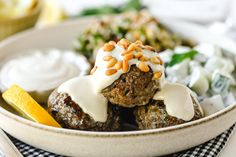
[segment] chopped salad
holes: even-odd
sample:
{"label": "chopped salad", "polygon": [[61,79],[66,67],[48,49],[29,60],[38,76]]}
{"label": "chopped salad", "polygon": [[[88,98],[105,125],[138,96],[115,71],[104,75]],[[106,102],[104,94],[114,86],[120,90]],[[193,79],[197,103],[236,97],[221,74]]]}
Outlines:
{"label": "chopped salad", "polygon": [[235,89],[236,85],[234,72],[235,68],[234,58],[230,58],[225,55],[224,51],[220,48],[211,44],[207,43],[200,43],[192,48],[185,46],[178,46],[172,50],[168,49],[160,53],[161,58],[164,60],[166,69],[166,79],[171,82],[176,82],[184,84],[193,90],[197,95],[202,104],[203,108],[205,107],[205,112],[208,114],[214,113],[217,110],[219,110],[231,104],[235,101]]}

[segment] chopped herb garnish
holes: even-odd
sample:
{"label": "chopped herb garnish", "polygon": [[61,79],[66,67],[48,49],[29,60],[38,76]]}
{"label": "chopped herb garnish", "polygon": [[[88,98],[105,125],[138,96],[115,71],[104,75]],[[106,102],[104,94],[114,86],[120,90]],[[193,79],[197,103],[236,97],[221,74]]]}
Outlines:
{"label": "chopped herb garnish", "polygon": [[88,8],[81,11],[80,16],[98,15],[105,14],[115,14],[124,12],[132,10],[142,10],[140,9],[144,8],[140,0],[129,0],[127,3],[117,7],[115,7],[108,5],[103,6],[99,7]]}
{"label": "chopped herb garnish", "polygon": [[188,59],[193,59],[194,57],[198,52],[196,50],[192,50],[187,52],[179,54],[174,54],[172,57],[171,61],[168,63],[167,62],[167,66],[171,66],[170,67],[183,61],[184,60],[190,58]]}

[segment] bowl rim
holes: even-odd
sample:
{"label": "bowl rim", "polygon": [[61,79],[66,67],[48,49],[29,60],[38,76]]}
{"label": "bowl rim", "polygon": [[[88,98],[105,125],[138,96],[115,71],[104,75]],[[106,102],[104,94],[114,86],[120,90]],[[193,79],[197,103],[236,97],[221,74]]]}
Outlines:
{"label": "bowl rim", "polygon": [[[137,136],[150,135],[166,133],[171,132],[178,130],[185,129],[215,120],[230,112],[231,112],[236,109],[236,101],[234,104],[230,105],[223,109],[213,114],[194,121],[188,122],[186,123],[168,127],[162,128],[143,130],[132,131],[106,132],[87,131],[77,130],[62,128],[58,128],[41,124],[31,121],[15,114],[14,114],[0,106],[0,114],[18,123],[32,127],[39,130],[48,132],[61,134],[75,136],[97,137],[108,137],[106,138],[113,137],[130,137]],[[95,18],[91,17],[86,17],[75,20],[68,20],[68,21],[61,24],[41,29],[31,29],[18,33],[17,34],[7,38],[1,42],[0,43],[0,48],[1,48],[11,43],[29,35],[32,35],[32,33],[38,33],[42,31],[48,31],[52,30],[56,28],[62,28],[66,26],[69,26],[80,21],[91,19],[93,20]]]}
{"label": "bowl rim", "polygon": [[233,104],[213,114],[194,121],[192,121],[177,125],[163,128],[152,129],[144,130],[126,131],[106,132],[86,131],[80,130],[76,130],[64,128],[58,128],[50,126],[45,125],[31,121],[15,114],[14,114],[0,106],[0,114],[17,122],[18,123],[32,127],[39,130],[48,132],[75,136],[104,137],[127,137],[136,136],[149,135],[166,133],[184,129],[187,129],[191,127],[201,125],[201,124],[209,122],[219,118],[228,113],[234,111],[232,110],[236,110],[236,104]]}

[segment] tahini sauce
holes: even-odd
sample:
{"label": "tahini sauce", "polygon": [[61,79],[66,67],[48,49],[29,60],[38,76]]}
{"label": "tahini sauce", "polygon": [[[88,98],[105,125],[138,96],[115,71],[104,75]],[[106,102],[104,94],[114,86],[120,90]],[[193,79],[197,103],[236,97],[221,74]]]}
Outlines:
{"label": "tahini sauce", "polygon": [[180,84],[176,83],[170,83],[166,82],[161,90],[154,95],[153,99],[156,100],[163,100],[166,107],[166,110],[168,114],[174,117],[187,121],[191,120],[194,116],[194,106],[191,95],[191,90],[186,87]]}

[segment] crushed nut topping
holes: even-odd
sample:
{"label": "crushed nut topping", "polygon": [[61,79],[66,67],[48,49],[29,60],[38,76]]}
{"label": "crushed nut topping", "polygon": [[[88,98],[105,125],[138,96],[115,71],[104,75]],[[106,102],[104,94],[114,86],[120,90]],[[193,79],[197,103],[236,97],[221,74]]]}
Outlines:
{"label": "crushed nut topping", "polygon": [[114,66],[117,62],[118,61],[114,58],[113,58],[111,59],[110,59],[107,65],[107,68],[110,68]]}
{"label": "crushed nut topping", "polygon": [[103,50],[107,52],[113,51],[112,50],[116,47],[114,45],[107,43],[105,45],[104,43]]}
{"label": "crushed nut topping", "polygon": [[117,71],[116,69],[109,69],[107,70],[106,70],[105,74],[108,76],[115,74]]}
{"label": "crushed nut topping", "polygon": [[140,62],[138,65],[138,67],[141,71],[146,72],[148,72],[150,70],[148,66],[148,64],[147,66],[144,62]]}
{"label": "crushed nut topping", "polygon": [[134,57],[133,53],[129,53],[125,55],[124,58],[124,59],[129,60],[133,59]]}
{"label": "crushed nut topping", "polygon": [[[132,64],[136,64],[134,63],[137,62],[137,68],[144,72],[149,72],[151,67],[152,68],[154,67],[150,65],[160,66],[164,65],[162,60],[156,52],[157,55],[151,53],[155,52],[155,49],[152,47],[147,45],[143,45],[143,43],[139,40],[133,43],[126,39],[122,39],[116,43],[115,41],[110,41],[103,46],[103,50],[107,52],[111,52],[110,55],[103,56],[103,60],[107,62],[107,69],[105,72],[107,76],[115,74],[118,70],[122,70],[123,74],[129,71],[130,65],[129,61],[132,60]],[[120,47],[124,49],[119,55],[122,55],[122,60],[118,59],[111,55],[115,52],[116,54],[116,51],[112,52],[112,50],[116,48],[116,44],[120,46]],[[162,76],[162,72],[160,71],[156,71],[159,69],[156,69],[153,73],[153,79],[158,79]],[[95,70],[96,72],[97,67],[94,67],[91,71],[92,74]],[[133,62],[133,59],[135,59],[135,62]],[[148,51],[143,51],[146,50]],[[150,53],[151,55],[148,54]]]}
{"label": "crushed nut topping", "polygon": [[129,40],[122,38],[124,39],[121,39],[118,43],[118,45],[123,46],[125,49],[129,46],[130,42]]}
{"label": "crushed nut topping", "polygon": [[144,56],[143,56],[139,58],[139,60],[144,62],[149,61],[149,58]]}
{"label": "crushed nut topping", "polygon": [[110,56],[104,56],[103,59],[104,61],[108,61],[112,59],[114,57]]}
{"label": "crushed nut topping", "polygon": [[162,76],[162,72],[158,71],[159,72],[155,72],[153,75],[153,79],[156,80],[154,79],[158,79]]}
{"label": "crushed nut topping", "polygon": [[128,72],[129,68],[129,66],[128,61],[124,59],[122,63],[122,69],[124,73]]}
{"label": "crushed nut topping", "polygon": [[115,67],[118,71],[119,70],[122,68],[122,61],[118,61],[115,65]]}

